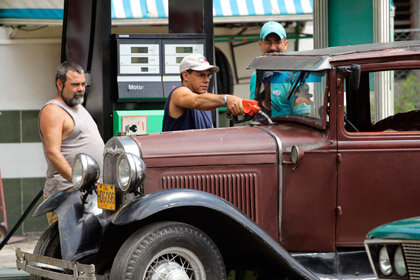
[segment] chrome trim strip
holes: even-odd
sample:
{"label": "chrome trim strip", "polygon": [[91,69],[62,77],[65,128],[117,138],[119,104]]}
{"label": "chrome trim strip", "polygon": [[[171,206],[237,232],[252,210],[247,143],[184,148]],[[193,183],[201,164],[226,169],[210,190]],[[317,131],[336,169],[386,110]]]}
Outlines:
{"label": "chrome trim strip", "polygon": [[408,243],[420,243],[420,240],[402,239],[393,239],[379,238],[375,238],[373,239],[368,239],[363,242],[366,244],[385,244]]}
{"label": "chrome trim strip", "polygon": [[282,163],[282,158],[283,150],[281,140],[274,132],[265,127],[257,126],[256,127],[265,131],[272,137],[273,137],[276,143],[277,147],[277,155],[278,155],[277,159],[278,163],[277,162],[278,167],[279,197],[278,207],[279,211],[279,223],[278,227],[279,231],[279,240],[280,240],[282,229],[281,224],[282,226],[282,202],[283,184]]}

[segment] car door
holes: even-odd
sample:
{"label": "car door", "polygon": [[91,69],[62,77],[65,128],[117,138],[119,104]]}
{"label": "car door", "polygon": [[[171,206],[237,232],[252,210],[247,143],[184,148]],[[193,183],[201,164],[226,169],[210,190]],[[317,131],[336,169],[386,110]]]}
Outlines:
{"label": "car door", "polygon": [[[397,108],[395,114],[381,120],[375,120],[374,101],[377,97],[379,81],[374,75],[389,78],[390,82],[387,86],[388,94],[395,94],[395,103],[408,103],[404,100],[413,88],[420,89],[420,81],[418,71],[408,70],[398,77],[400,71],[362,72],[360,87],[357,91],[342,93],[340,97],[343,105],[339,114],[341,121],[337,124],[338,147],[338,172],[336,247],[347,247],[362,246],[362,242],[369,230],[381,224],[395,220],[419,215],[420,187],[420,128],[416,122],[420,123],[417,102],[414,95],[413,101],[414,107]],[[350,89],[348,81],[345,88]]]}

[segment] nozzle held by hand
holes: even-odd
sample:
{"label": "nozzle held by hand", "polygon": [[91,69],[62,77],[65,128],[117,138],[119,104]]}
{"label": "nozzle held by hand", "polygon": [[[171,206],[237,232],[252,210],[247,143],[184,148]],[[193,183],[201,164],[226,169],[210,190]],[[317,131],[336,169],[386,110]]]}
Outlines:
{"label": "nozzle held by hand", "polygon": [[261,109],[258,105],[258,101],[254,100],[244,99],[243,101],[242,99],[243,110],[244,114],[250,115],[251,116],[255,116]]}

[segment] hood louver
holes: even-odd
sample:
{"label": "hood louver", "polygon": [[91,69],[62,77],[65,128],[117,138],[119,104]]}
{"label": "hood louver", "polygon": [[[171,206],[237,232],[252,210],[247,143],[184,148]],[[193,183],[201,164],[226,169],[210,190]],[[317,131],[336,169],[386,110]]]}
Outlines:
{"label": "hood louver", "polygon": [[213,174],[191,175],[169,175],[162,177],[162,189],[176,189],[178,188],[198,190],[206,192],[219,196],[233,204],[237,207],[249,217],[256,222],[256,211],[257,207],[256,203],[256,191],[257,173],[236,173],[232,174]]}

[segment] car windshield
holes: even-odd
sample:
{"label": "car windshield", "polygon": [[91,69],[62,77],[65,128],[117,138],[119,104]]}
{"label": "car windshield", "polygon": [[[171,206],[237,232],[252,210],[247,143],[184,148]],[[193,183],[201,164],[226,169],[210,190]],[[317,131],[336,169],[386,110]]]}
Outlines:
{"label": "car windshield", "polygon": [[326,90],[326,78],[325,71],[312,72],[304,71],[258,71],[258,79],[256,92],[260,92],[255,97],[265,112],[271,116],[273,120],[280,121],[283,119],[289,120],[294,119],[300,121],[310,122],[318,125],[322,125],[324,97]]}

